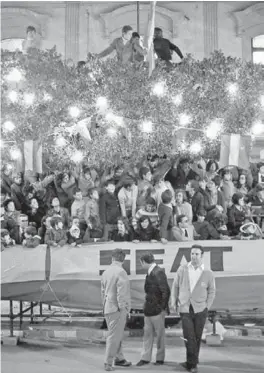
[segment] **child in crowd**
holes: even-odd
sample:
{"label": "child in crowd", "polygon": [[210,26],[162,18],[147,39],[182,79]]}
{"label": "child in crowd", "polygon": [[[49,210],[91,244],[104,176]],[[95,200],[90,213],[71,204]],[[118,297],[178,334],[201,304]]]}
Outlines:
{"label": "child in crowd", "polygon": [[11,238],[9,233],[7,229],[1,229],[1,251],[5,250],[4,249],[4,248],[9,247],[15,245],[15,240]]}
{"label": "child in crowd", "polygon": [[166,243],[168,242],[168,231],[170,231],[173,226],[173,214],[172,199],[173,197],[171,191],[168,189],[161,194],[161,202],[158,208],[159,221],[160,227],[160,232],[161,242],[165,244]]}
{"label": "child in crowd", "polygon": [[71,209],[71,214],[72,218],[74,216],[79,217],[80,221],[85,222],[85,202],[83,199],[82,191],[79,188],[75,187],[73,191],[73,195],[74,201],[72,204]]}
{"label": "child in crowd", "polygon": [[159,217],[156,206],[156,203],[153,197],[148,197],[146,201],[145,205],[143,208],[138,210],[135,217],[138,221],[142,216],[146,216],[149,217],[151,222],[153,226],[157,226]]}
{"label": "child in crowd", "polygon": [[72,223],[70,228],[68,232],[67,233],[68,239],[68,243],[72,245],[70,246],[75,246],[80,247],[83,242],[83,238],[85,233],[85,231],[80,229],[80,220],[77,216],[72,218]]}
{"label": "child in crowd", "polygon": [[51,224],[50,224],[52,217],[48,216],[44,216],[42,219],[41,223],[41,227],[38,230],[38,234],[41,238],[41,244],[45,243],[44,242],[45,235],[47,230],[50,229],[51,229]]}
{"label": "child in crowd", "polygon": [[88,196],[89,198],[86,204],[85,215],[85,221],[88,227],[85,236],[85,240],[91,241],[90,240],[90,238],[101,238],[102,236],[102,228],[100,220],[99,209],[99,195],[97,189],[93,188],[91,188],[88,192]]}
{"label": "child in crowd", "polygon": [[30,226],[26,228],[24,234],[25,239],[23,240],[22,244],[28,248],[33,248],[37,247],[40,243],[41,241],[41,237],[37,235],[37,230],[34,226]]}
{"label": "child in crowd", "polygon": [[103,238],[106,242],[109,238],[109,234],[116,230],[117,218],[121,215],[120,210],[118,199],[115,193],[115,180],[111,179],[106,182],[105,186],[106,192],[101,196],[100,201],[99,209],[100,213],[100,220],[103,227]]}
{"label": "child in crowd", "polygon": [[66,244],[67,242],[67,235],[66,231],[63,227],[63,221],[61,217],[59,216],[53,216],[50,223],[51,224],[51,228],[46,231],[44,242],[48,245],[51,246],[62,246]]}
{"label": "child in crowd", "polygon": [[226,204],[227,207],[230,207],[232,203],[232,197],[235,192],[236,192],[236,189],[232,181],[232,175],[231,171],[227,170],[225,170],[223,174],[223,177],[222,190]]}

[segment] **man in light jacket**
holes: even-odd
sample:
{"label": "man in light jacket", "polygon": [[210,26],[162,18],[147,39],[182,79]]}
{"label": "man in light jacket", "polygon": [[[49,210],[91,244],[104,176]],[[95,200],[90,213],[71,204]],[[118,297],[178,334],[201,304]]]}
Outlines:
{"label": "man in light jacket", "polygon": [[187,356],[186,362],[181,364],[186,370],[193,373],[197,373],[197,366],[199,359],[199,353],[201,338],[208,312],[213,303],[215,296],[215,279],[212,271],[204,268],[203,259],[204,249],[199,245],[193,245],[191,251],[191,262],[186,265],[181,266],[178,270],[172,286],[171,297],[171,306],[176,312],[180,312],[182,322],[183,334],[185,341]]}
{"label": "man in light jacket", "polygon": [[108,269],[103,273],[101,283],[101,291],[104,314],[108,329],[108,334],[106,342],[105,367],[105,371],[113,371],[113,361],[116,366],[128,367],[132,364],[124,358],[122,350],[122,341],[128,313],[130,312],[131,305],[130,290],[130,285],[128,276],[122,265],[123,265],[125,258],[125,254],[122,249],[115,249],[112,254],[112,263]]}

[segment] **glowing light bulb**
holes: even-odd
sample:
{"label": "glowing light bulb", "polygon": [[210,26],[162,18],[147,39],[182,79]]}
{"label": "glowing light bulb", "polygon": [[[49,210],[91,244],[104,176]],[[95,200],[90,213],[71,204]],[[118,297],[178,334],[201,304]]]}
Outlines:
{"label": "glowing light bulb", "polygon": [[190,147],[190,152],[194,154],[196,154],[200,152],[201,152],[202,148],[201,144],[198,142],[193,143]]}
{"label": "glowing light bulb", "polygon": [[164,96],[165,92],[165,82],[159,82],[155,84],[152,90],[152,93],[157,96],[160,97]]}
{"label": "glowing light bulb", "polygon": [[18,98],[18,93],[15,91],[10,91],[8,95],[8,97],[10,100],[10,101],[14,103],[15,102],[17,102]]}
{"label": "glowing light bulb", "polygon": [[99,97],[98,97],[96,101],[96,106],[99,110],[103,111],[107,110],[108,106],[108,101],[106,97],[101,97],[103,96]]}
{"label": "glowing light bulb", "polygon": [[6,79],[11,82],[17,82],[21,81],[21,80],[23,77],[22,73],[21,72],[21,71],[16,68],[13,68],[7,76]]}
{"label": "glowing light bulb", "polygon": [[141,124],[141,128],[142,132],[147,133],[151,133],[153,130],[153,123],[150,121],[145,121]]}
{"label": "glowing light bulb", "polygon": [[59,136],[56,140],[56,145],[60,147],[62,147],[66,145],[67,143],[64,137],[63,136]]}
{"label": "glowing light bulb", "polygon": [[180,114],[179,119],[179,124],[182,126],[184,126],[190,123],[191,121],[191,117],[189,115],[182,113],[184,114]]}
{"label": "glowing light bulb", "polygon": [[253,125],[251,129],[252,134],[255,136],[262,134],[264,131],[264,124],[260,121],[256,121]]}
{"label": "glowing light bulb", "polygon": [[51,101],[52,101],[52,96],[50,94],[46,93],[44,95],[44,99],[43,97],[44,101],[48,102]]}
{"label": "glowing light bulb", "polygon": [[80,109],[78,107],[74,106],[69,108],[69,113],[73,118],[77,118],[80,114]]}
{"label": "glowing light bulb", "polygon": [[229,93],[231,96],[235,96],[237,94],[238,90],[238,85],[235,83],[230,83],[227,85],[227,89]]}
{"label": "glowing light bulb", "polygon": [[205,132],[207,137],[210,139],[216,139],[219,134],[220,130],[221,132],[222,125],[220,121],[219,120],[215,120],[210,123],[210,124],[207,128]]}
{"label": "glowing light bulb", "polygon": [[112,138],[116,136],[117,135],[117,131],[116,128],[111,127],[107,129],[107,135]]}
{"label": "glowing light bulb", "polygon": [[35,95],[31,93],[25,93],[24,96],[24,101],[26,105],[32,105],[35,99]]}
{"label": "glowing light bulb", "polygon": [[172,102],[177,106],[179,106],[182,102],[182,94],[179,94],[177,95],[172,98]]}
{"label": "glowing light bulb", "polygon": [[80,151],[76,151],[76,153],[75,151],[71,157],[71,160],[76,163],[80,163],[83,159],[83,157],[84,157],[82,152]]}
{"label": "glowing light bulb", "polygon": [[21,158],[21,153],[19,149],[11,149],[10,151],[10,155],[11,159],[15,160],[19,160],[17,159]]}
{"label": "glowing light bulb", "polygon": [[180,146],[180,148],[183,152],[184,151],[188,148],[187,147],[185,142],[182,142]]}
{"label": "glowing light bulb", "polygon": [[3,128],[6,132],[10,132],[14,130],[15,128],[15,124],[11,121],[6,121],[5,123],[4,121]]}
{"label": "glowing light bulb", "polygon": [[110,112],[108,112],[105,117],[106,121],[110,123],[115,121],[115,117],[116,117],[114,113]]}

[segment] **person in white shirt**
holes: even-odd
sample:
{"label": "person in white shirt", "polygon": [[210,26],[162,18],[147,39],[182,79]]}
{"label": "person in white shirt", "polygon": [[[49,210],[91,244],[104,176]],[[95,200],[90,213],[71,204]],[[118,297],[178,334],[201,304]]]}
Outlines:
{"label": "person in white shirt", "polygon": [[213,273],[210,269],[205,269],[203,262],[203,258],[204,250],[202,246],[198,245],[193,245],[191,249],[191,262],[186,265],[180,267],[177,272],[172,286],[171,295],[171,308],[178,312],[179,309],[182,322],[183,334],[186,347],[186,362],[180,364],[187,370],[193,373],[197,373],[197,365],[199,361],[199,356],[200,344],[203,331],[208,312],[213,303],[215,296],[215,281]]}

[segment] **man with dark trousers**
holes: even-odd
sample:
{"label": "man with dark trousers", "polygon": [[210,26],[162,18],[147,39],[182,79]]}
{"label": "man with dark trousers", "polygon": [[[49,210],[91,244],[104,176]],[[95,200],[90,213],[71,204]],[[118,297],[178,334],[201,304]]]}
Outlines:
{"label": "man with dark trousers", "polygon": [[167,39],[163,38],[163,32],[161,28],[155,27],[154,32],[154,38],[153,43],[155,52],[160,59],[166,61],[167,65],[171,65],[172,66],[171,62],[172,56],[173,51],[177,53],[177,54],[182,61],[183,57],[182,53],[178,47],[172,43]]}
{"label": "man with dark trousers", "polygon": [[156,265],[153,254],[151,253],[145,253],[140,259],[142,267],[148,271],[145,282],[145,291],[146,295],[144,307],[144,325],[143,348],[141,359],[137,364],[137,366],[142,366],[147,364],[151,361],[154,338],[156,333],[157,339],[157,352],[155,365],[163,365],[165,357],[165,314],[170,311],[168,305],[170,294],[170,288],[168,284],[167,277],[163,269]]}
{"label": "man with dark trousers", "polygon": [[191,249],[191,262],[180,267],[177,272],[172,286],[171,297],[171,306],[177,313],[179,309],[182,322],[183,334],[185,341],[187,356],[187,361],[181,364],[186,370],[194,373],[198,373],[197,366],[199,359],[199,354],[201,338],[208,312],[213,303],[216,293],[214,276],[212,271],[204,268],[203,259],[204,249],[199,245],[193,245]]}

